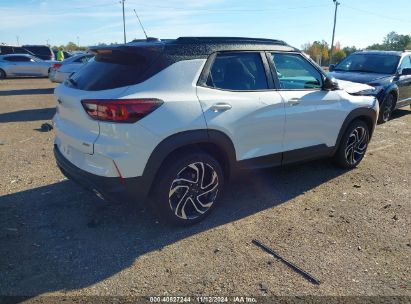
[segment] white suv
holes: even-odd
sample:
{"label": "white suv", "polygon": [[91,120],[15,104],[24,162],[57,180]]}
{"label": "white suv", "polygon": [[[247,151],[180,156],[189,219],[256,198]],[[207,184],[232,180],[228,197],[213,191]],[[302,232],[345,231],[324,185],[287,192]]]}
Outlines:
{"label": "white suv", "polygon": [[57,88],[54,93],[58,102],[54,123],[56,131],[55,154],[58,165],[65,175],[112,200],[134,200],[150,196],[149,204],[161,216],[174,223],[189,224],[199,221],[209,214],[220,198],[225,182],[239,169],[275,166],[322,157],[333,157],[337,164],[346,168],[352,168],[359,164],[363,157],[374,129],[379,109],[375,98],[351,95],[343,90],[318,67],[298,50],[279,40],[240,38],[206,38],[186,37],[162,41],[153,39],[116,46],[91,49],[96,55],[95,59]]}

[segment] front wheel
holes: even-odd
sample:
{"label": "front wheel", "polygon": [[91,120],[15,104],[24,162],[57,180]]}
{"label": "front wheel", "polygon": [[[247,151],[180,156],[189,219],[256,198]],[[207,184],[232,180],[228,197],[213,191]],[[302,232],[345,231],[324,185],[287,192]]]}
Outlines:
{"label": "front wheel", "polygon": [[1,68],[0,70],[0,79],[5,79],[6,78],[6,74]]}
{"label": "front wheel", "polygon": [[360,120],[354,120],[346,131],[341,139],[339,147],[334,159],[337,165],[343,168],[351,169],[357,166],[362,160],[365,154],[370,138],[368,126],[367,127],[366,123]]}
{"label": "front wheel", "polygon": [[378,123],[382,124],[383,123],[387,122],[391,117],[392,112],[394,108],[395,102],[395,96],[391,93],[387,95],[382,103],[378,119]]}
{"label": "front wheel", "polygon": [[151,209],[162,218],[171,223],[182,225],[189,225],[200,221],[208,215],[215,206],[222,193],[224,182],[224,176],[220,165],[214,158],[207,154],[202,152],[187,152],[181,155],[176,155],[165,164],[160,170],[159,177],[153,186],[154,198],[154,204]]}

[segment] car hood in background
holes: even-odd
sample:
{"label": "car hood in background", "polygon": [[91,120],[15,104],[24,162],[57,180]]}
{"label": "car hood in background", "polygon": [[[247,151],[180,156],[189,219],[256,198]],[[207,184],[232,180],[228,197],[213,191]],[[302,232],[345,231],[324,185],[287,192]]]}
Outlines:
{"label": "car hood in background", "polygon": [[351,94],[353,94],[366,90],[373,89],[373,87],[365,84],[348,81],[337,79],[336,80],[340,88]]}
{"label": "car hood in background", "polygon": [[338,79],[343,80],[360,83],[371,83],[377,81],[379,81],[386,78],[389,78],[393,75],[385,74],[370,73],[356,72],[350,72],[335,71],[328,73],[329,76]]}

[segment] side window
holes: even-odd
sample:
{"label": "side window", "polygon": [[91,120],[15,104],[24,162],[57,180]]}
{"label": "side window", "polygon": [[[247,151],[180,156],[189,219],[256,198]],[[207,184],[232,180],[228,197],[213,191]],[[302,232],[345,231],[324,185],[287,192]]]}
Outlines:
{"label": "side window", "polygon": [[83,56],[79,58],[74,61],[76,63],[82,63],[84,64],[88,62],[92,57],[93,56]]}
{"label": "side window", "polygon": [[256,90],[261,90],[268,89],[267,80],[264,67],[260,53],[219,53],[216,57],[207,80],[207,86],[220,89],[245,91]]}
{"label": "side window", "polygon": [[400,70],[407,68],[411,68],[411,56],[406,56],[408,57],[405,57],[401,63],[400,68],[399,66]]}
{"label": "side window", "polygon": [[9,57],[5,57],[4,60],[13,62],[17,61],[17,56],[7,56]]}
{"label": "side window", "polygon": [[274,62],[281,88],[281,89],[292,90],[297,90],[320,89],[322,86],[322,75],[305,59],[301,56],[297,54],[272,53],[272,57]]}
{"label": "side window", "polygon": [[8,57],[9,59],[9,61],[18,62],[27,62],[31,61],[31,58],[23,56],[12,56]]}

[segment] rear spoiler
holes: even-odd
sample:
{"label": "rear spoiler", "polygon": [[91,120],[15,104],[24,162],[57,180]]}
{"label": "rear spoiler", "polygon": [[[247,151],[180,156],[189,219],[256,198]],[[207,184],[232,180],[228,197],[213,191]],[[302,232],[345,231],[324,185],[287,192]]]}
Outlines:
{"label": "rear spoiler", "polygon": [[158,53],[158,54],[162,52],[164,48],[164,44],[159,40],[153,41],[149,41],[146,40],[142,41],[131,42],[127,44],[122,44],[106,46],[95,46],[89,47],[89,51],[95,54],[111,54],[115,53],[134,54],[143,55],[149,53]]}

